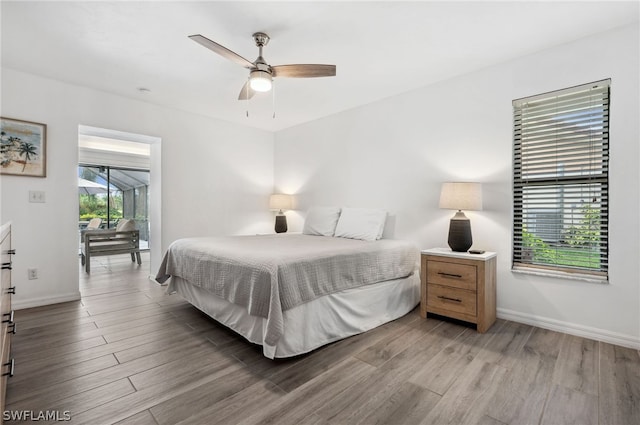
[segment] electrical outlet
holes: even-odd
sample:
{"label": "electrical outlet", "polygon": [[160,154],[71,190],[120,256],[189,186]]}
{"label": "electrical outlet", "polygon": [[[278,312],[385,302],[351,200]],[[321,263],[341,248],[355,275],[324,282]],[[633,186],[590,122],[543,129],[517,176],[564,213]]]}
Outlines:
{"label": "electrical outlet", "polygon": [[36,268],[29,268],[28,271],[28,279],[31,280],[38,279],[38,269]]}

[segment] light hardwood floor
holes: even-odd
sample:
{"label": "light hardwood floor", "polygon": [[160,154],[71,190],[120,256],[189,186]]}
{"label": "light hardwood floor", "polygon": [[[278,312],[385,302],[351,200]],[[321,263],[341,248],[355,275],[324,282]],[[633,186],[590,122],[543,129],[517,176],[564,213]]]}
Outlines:
{"label": "light hardwood floor", "polygon": [[448,322],[420,318],[417,310],[400,319],[363,334],[330,345],[294,359],[272,361],[263,357],[260,349],[210,319],[176,296],[166,296],[163,288],[149,280],[148,254],[139,268],[126,255],[95,258],[90,277],[80,271],[82,301],[17,311],[18,334],[12,340],[17,372],[9,381],[7,401],[9,410],[70,412],[72,424],[409,424],[604,424],[623,425],[640,423],[640,356],[639,351],[501,320],[485,334]]}

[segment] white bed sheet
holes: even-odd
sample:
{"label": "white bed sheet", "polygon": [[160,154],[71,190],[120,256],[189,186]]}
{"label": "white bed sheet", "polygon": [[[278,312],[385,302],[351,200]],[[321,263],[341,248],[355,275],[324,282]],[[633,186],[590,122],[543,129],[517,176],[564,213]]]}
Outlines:
{"label": "white bed sheet", "polygon": [[[420,253],[412,242],[400,240],[363,241],[354,239],[294,234],[274,234],[203,238],[187,238],[174,241],[167,250],[156,277],[160,283],[177,276],[223,299],[247,309],[250,314],[268,319],[264,339],[267,344],[275,345],[283,333],[283,312],[324,295],[349,289],[407,277],[419,269]],[[168,292],[173,291],[173,283],[169,282]]]}
{"label": "white bed sheet", "polygon": [[306,353],[326,344],[367,331],[383,324],[401,317],[409,312],[420,302],[420,274],[417,269],[413,274],[406,278],[387,281],[378,284],[344,290],[318,298],[284,312],[284,333],[275,345],[268,345],[264,342],[267,326],[267,319],[260,317],[249,315],[246,308],[231,303],[214,295],[202,288],[193,285],[178,277],[173,277],[172,284],[177,293],[203,312],[240,334],[252,343],[262,345],[264,355],[269,358],[284,358]]}

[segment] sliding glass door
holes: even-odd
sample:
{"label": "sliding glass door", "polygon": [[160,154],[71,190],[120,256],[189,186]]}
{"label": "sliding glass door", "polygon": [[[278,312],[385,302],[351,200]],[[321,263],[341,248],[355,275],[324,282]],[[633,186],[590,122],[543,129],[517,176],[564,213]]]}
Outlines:
{"label": "sliding glass door", "polygon": [[119,219],[135,219],[136,227],[140,232],[141,247],[148,247],[149,233],[149,186],[150,178],[149,171],[106,166],[86,165],[79,165],[78,170],[79,204],[79,228],[85,228],[92,219],[96,218],[95,222],[101,221],[100,228],[115,228]]}

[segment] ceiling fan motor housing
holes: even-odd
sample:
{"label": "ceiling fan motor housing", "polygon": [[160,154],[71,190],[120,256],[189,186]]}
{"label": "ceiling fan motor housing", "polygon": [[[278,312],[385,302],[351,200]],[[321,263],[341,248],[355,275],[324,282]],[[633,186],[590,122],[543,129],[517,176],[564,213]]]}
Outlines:
{"label": "ceiling fan motor housing", "polygon": [[267,45],[270,39],[270,37],[266,34],[261,32],[257,32],[253,34],[253,37],[257,47],[262,47]]}

